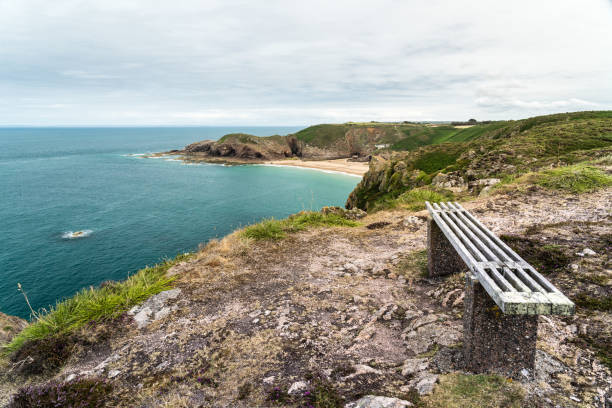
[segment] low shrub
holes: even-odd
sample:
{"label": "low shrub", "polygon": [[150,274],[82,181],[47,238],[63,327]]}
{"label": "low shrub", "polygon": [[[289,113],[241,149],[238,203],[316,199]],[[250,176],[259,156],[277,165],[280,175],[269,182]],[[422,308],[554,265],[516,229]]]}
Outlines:
{"label": "low shrub", "polygon": [[595,167],[583,165],[574,165],[543,171],[534,175],[534,182],[537,184],[547,188],[571,192],[576,194],[594,191],[601,188],[612,186],[612,177],[600,169]]}

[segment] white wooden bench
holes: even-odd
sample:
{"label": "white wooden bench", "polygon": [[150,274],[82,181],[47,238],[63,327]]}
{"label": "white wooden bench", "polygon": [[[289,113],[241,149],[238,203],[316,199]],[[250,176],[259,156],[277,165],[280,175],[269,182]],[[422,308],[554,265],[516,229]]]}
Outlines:
{"label": "white wooden bench", "polygon": [[477,372],[493,371],[515,376],[525,369],[529,370],[534,368],[537,331],[537,315],[572,315],[576,306],[557,288],[458,203],[425,203],[431,216],[428,225],[428,268],[430,277],[444,275],[467,269],[464,320],[464,355],[467,369]]}

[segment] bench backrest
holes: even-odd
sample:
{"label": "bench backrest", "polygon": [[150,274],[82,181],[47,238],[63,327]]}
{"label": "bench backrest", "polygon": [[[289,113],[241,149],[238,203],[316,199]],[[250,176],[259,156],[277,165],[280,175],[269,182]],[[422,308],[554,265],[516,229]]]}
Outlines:
{"label": "bench backrest", "polygon": [[504,313],[509,314],[547,314],[570,315],[574,313],[575,305],[551,283],[458,203],[447,202],[430,204],[425,203],[433,219],[468,267],[476,276],[484,288]]}

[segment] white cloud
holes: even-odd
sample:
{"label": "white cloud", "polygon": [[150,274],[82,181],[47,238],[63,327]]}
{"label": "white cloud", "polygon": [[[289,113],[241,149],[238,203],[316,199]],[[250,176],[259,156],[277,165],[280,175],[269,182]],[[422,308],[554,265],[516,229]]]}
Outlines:
{"label": "white cloud", "polygon": [[606,0],[582,2],[578,13],[575,2],[568,0],[520,0],[509,2],[434,0],[428,2],[387,0],[353,2],[348,0],[298,2],[274,0],[256,3],[247,0],[159,2],[136,0],[126,2],[55,0],[0,1],[0,95],[7,100],[35,99],[39,107],[22,110],[19,103],[0,104],[0,124],[298,124],[351,120],[438,120],[516,118],[561,110],[612,109],[612,53],[604,52],[612,48],[612,4]]}

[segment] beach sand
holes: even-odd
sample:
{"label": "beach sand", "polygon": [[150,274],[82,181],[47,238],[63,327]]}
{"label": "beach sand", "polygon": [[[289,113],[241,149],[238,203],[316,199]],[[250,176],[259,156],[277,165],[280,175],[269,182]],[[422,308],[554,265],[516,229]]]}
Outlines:
{"label": "beach sand", "polygon": [[333,160],[307,161],[301,160],[281,160],[269,161],[265,163],[270,165],[291,166],[308,168],[346,173],[354,175],[362,176],[369,170],[369,163],[365,162],[353,162],[346,159],[335,159]]}

